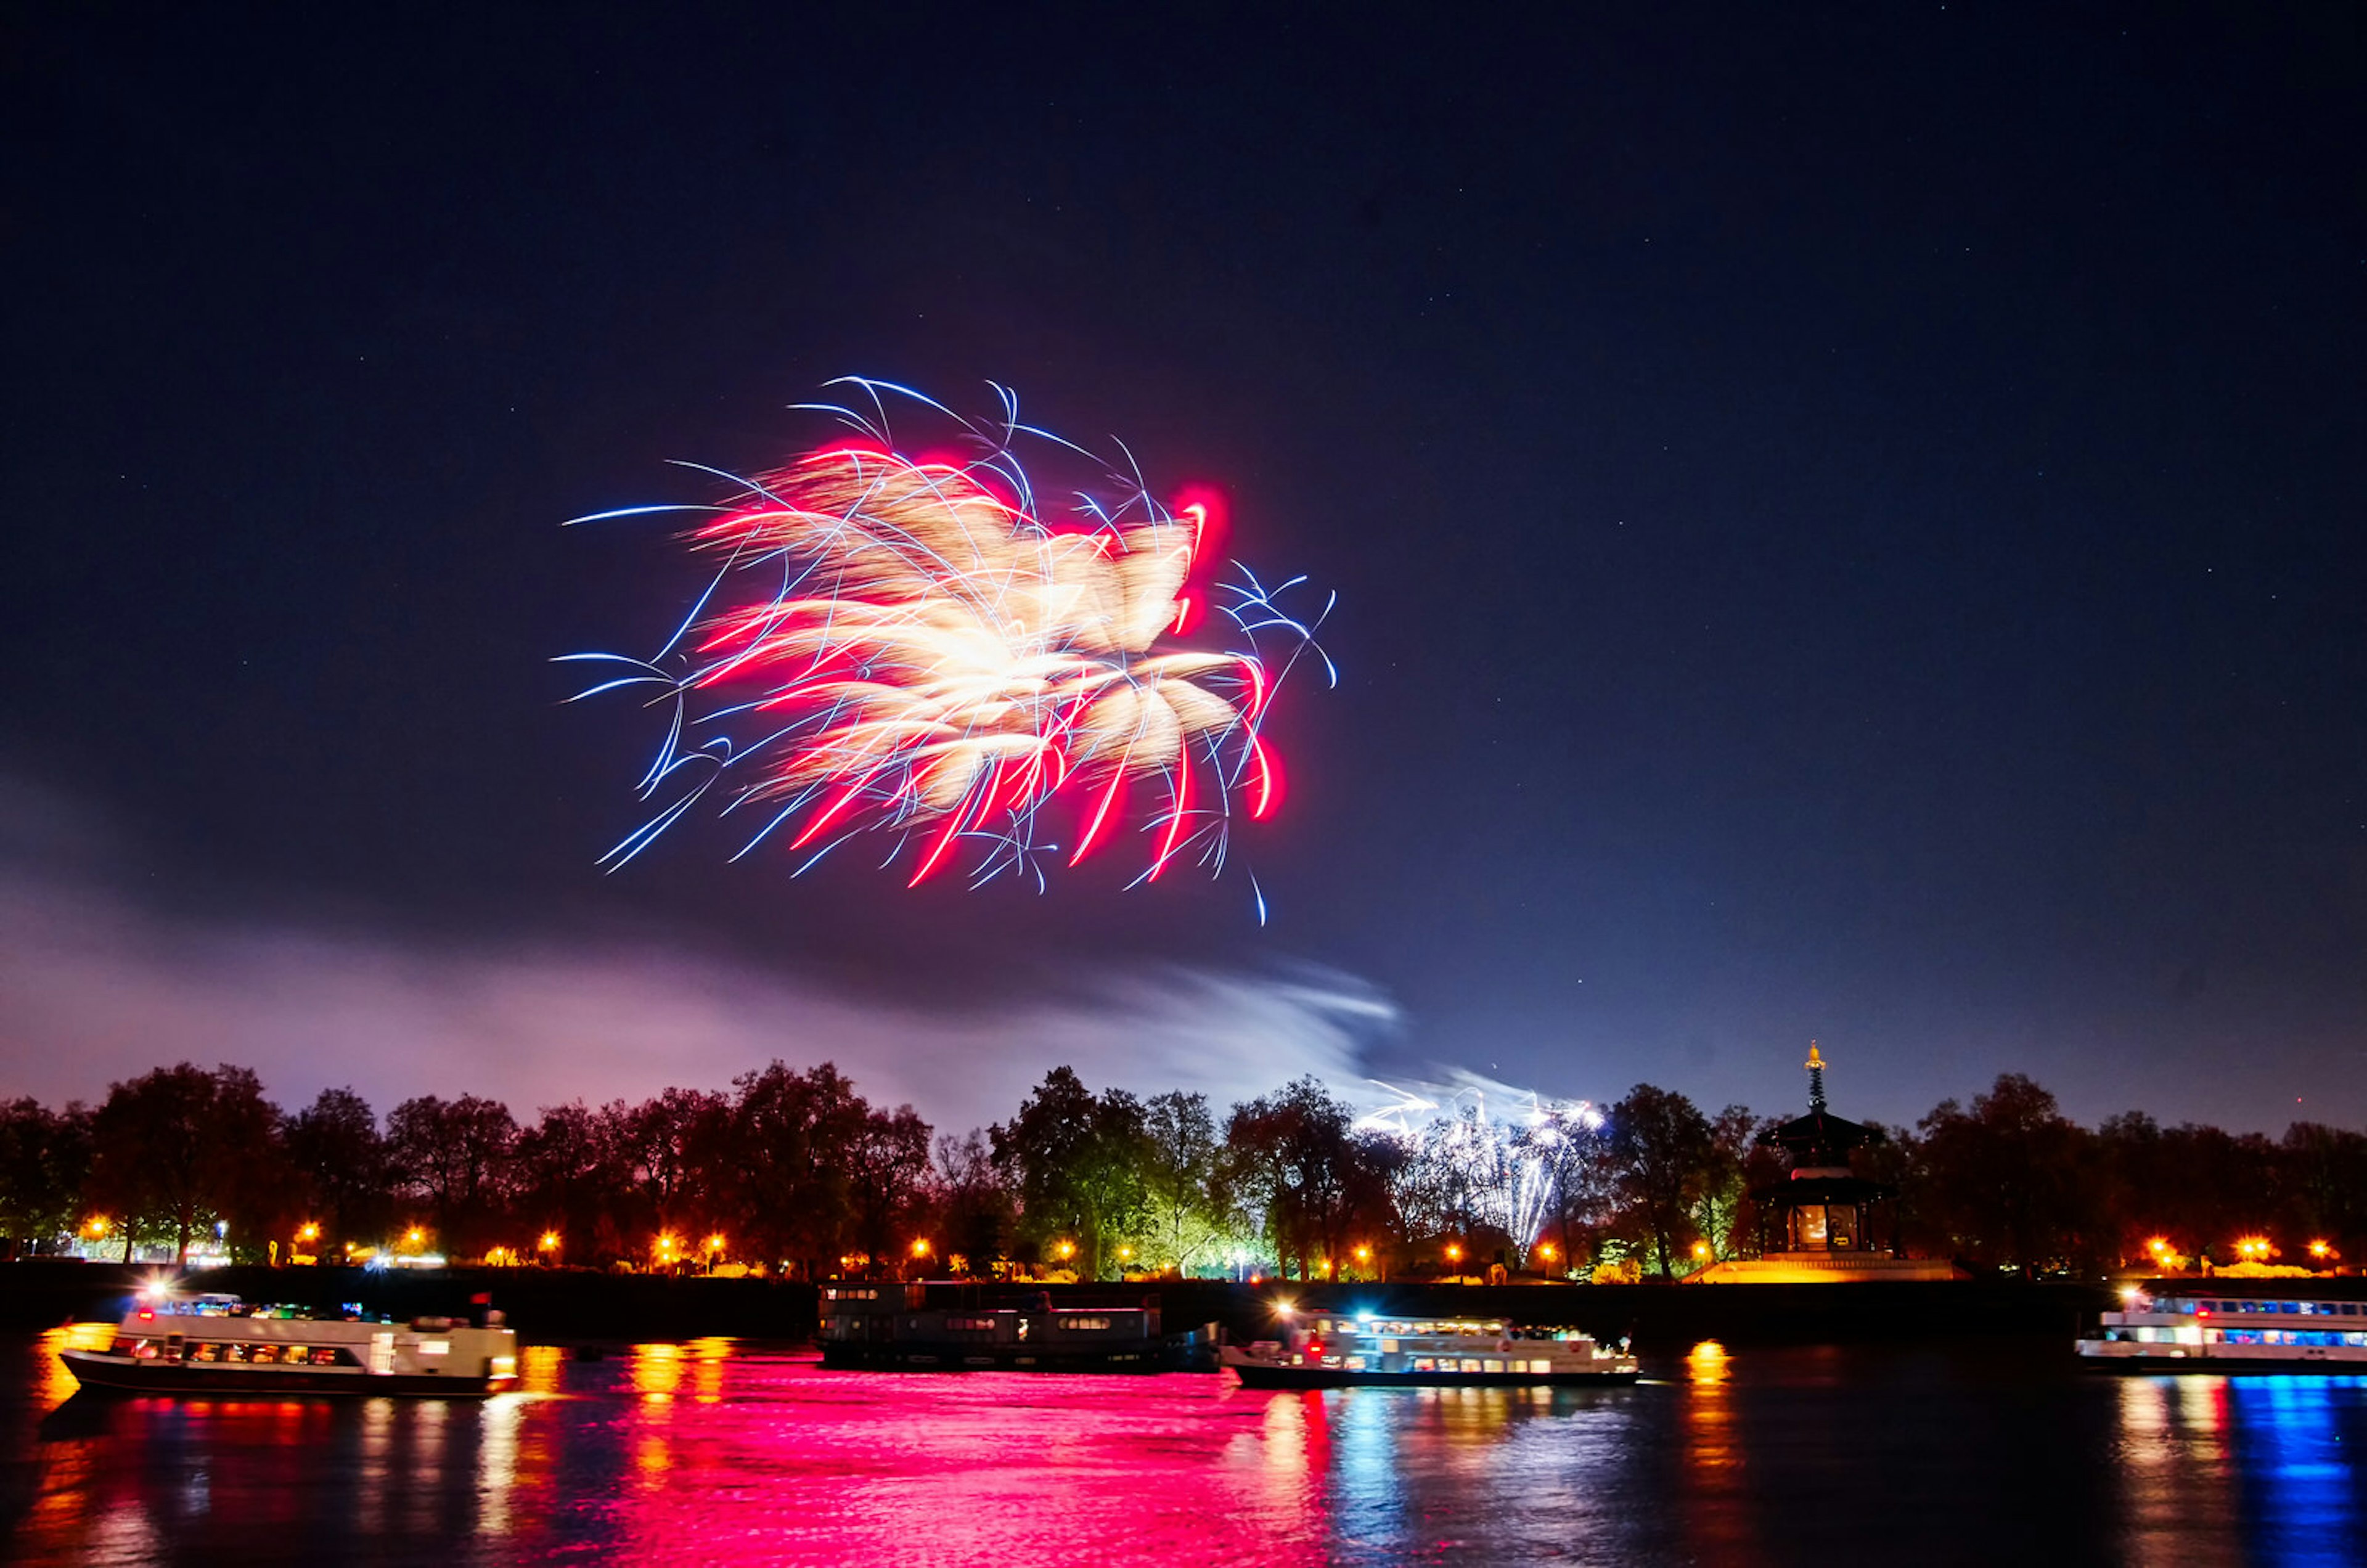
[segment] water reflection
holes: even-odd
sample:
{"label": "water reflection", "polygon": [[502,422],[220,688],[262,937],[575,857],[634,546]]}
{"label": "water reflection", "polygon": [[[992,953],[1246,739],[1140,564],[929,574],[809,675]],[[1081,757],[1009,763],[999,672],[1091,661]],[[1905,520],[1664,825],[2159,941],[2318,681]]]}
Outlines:
{"label": "water reflection", "polygon": [[2147,1559],[2312,1565],[2354,1564],[2367,1560],[2367,1469],[2360,1458],[2367,1431],[2367,1379],[2341,1377],[2131,1377],[2117,1389],[2121,1427],[2119,1471],[2131,1554]]}
{"label": "water reflection", "polygon": [[1747,1456],[1738,1429],[1731,1357],[1723,1343],[1713,1339],[1698,1342],[1684,1358],[1684,1388],[1680,1406],[1683,1449],[1677,1469],[1684,1491],[1679,1509],[1690,1550],[1706,1562],[1746,1563],[1758,1561],[1757,1524],[1744,1469]]}
{"label": "water reflection", "polygon": [[1921,1351],[1736,1350],[1704,1341],[1635,1388],[1255,1392],[1206,1376],[1121,1379],[822,1373],[810,1357],[712,1340],[644,1347],[596,1362],[528,1347],[519,1393],[486,1401],[237,1401],[57,1398],[53,1337],[20,1343],[14,1384],[0,1382],[7,1551],[32,1562],[617,1561],[1353,1563],[1424,1560],[1773,1563],[2054,1560],[2314,1564],[2366,1561],[2358,1451],[2367,1439],[2367,1380],[2084,1379],[2046,1359],[2020,1365]]}

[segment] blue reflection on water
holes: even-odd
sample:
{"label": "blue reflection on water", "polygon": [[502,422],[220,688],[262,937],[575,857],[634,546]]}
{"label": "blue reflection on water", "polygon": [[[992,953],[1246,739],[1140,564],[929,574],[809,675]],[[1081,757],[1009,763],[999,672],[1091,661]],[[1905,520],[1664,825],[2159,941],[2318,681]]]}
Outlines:
{"label": "blue reflection on water", "polygon": [[2362,1489],[2367,1483],[2360,1452],[2367,1441],[2367,1377],[2276,1377],[2232,1379],[2226,1398],[2233,1438],[2240,1452],[2247,1555],[2256,1562],[2312,1567],[2367,1562],[2367,1529],[2362,1529]]}

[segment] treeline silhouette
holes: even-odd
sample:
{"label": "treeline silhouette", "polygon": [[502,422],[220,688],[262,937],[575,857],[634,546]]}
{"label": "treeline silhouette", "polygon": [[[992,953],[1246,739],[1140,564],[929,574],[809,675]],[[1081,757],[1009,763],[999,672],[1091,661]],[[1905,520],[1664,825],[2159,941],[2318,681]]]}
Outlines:
{"label": "treeline silhouette", "polygon": [[[1381,1277],[1523,1271],[1557,1277],[1668,1276],[1776,1245],[1781,1215],[1753,1195],[1785,1178],[1765,1120],[1737,1105],[1708,1114],[1682,1095],[1644,1084],[1602,1111],[1561,1104],[1505,1122],[1467,1105],[1421,1122],[1372,1125],[1312,1077],[1218,1111],[1200,1094],[1093,1091],[1066,1066],[1050,1071],[1006,1122],[963,1134],[937,1134],[908,1106],[875,1107],[831,1063],[799,1071],[776,1061],[719,1091],[671,1088],[647,1101],[545,1106],[527,1122],[491,1099],[416,1096],[379,1115],[351,1089],[332,1089],[293,1112],[272,1104],[252,1070],[179,1064],[113,1085],[102,1103],[52,1109],[28,1098],[0,1108],[0,1235],[16,1257],[79,1248],[123,1258],[221,1250],[243,1261],[428,1253],[536,1264],[687,1271],[730,1267],[815,1279],[846,1274],[1048,1273]],[[1898,1190],[1877,1231],[1908,1252],[2030,1274],[2277,1259],[2327,1265],[2367,1248],[2367,1134],[2301,1122],[2278,1139],[2127,1113],[2082,1128],[2029,1077],[2007,1074],[1966,1106],[1953,1100],[1854,1156],[1859,1172]]]}

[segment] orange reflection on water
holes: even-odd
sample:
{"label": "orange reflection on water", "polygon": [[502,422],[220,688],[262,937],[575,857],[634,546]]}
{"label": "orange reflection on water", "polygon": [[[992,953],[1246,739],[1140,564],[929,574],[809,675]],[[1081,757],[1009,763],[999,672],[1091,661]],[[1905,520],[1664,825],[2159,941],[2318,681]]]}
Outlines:
{"label": "orange reflection on water", "polygon": [[1762,1558],[1748,1476],[1749,1456],[1738,1426],[1731,1356],[1721,1342],[1711,1339],[1698,1342],[1685,1357],[1680,1430],[1682,1444],[1676,1474],[1685,1500],[1681,1510],[1688,1542],[1698,1561],[1744,1564]]}
{"label": "orange reflection on water", "polygon": [[40,1378],[36,1399],[41,1409],[54,1408],[79,1391],[79,1382],[58,1354],[66,1349],[104,1350],[113,1343],[117,1325],[105,1323],[78,1323],[49,1330],[40,1336],[37,1345]]}
{"label": "orange reflection on water", "polygon": [[526,1393],[549,1394],[558,1393],[561,1389],[566,1361],[566,1353],[557,1346],[529,1344],[519,1346],[519,1391]]}
{"label": "orange reflection on water", "polygon": [[645,1400],[651,1402],[668,1402],[681,1384],[684,1370],[683,1346],[662,1342],[638,1346],[631,1352],[630,1368],[633,1385]]}

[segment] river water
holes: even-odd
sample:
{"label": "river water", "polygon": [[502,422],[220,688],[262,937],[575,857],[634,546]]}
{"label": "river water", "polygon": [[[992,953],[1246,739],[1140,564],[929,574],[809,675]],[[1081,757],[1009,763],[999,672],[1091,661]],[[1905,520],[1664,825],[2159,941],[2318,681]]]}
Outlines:
{"label": "river water", "polygon": [[822,1372],[809,1350],[718,1340],[645,1345],[594,1361],[528,1347],[521,1393],[487,1401],[220,1402],[79,1396],[53,1354],[75,1330],[0,1341],[0,1554],[27,1562],[809,1563],[853,1564],[1577,1562],[1750,1564],[2097,1562],[2359,1564],[2367,1562],[2367,1379],[2099,1379],[2065,1366],[2062,1348],[1698,1349],[1654,1362],[1633,1389],[1251,1392],[1217,1377],[1103,1378]]}

